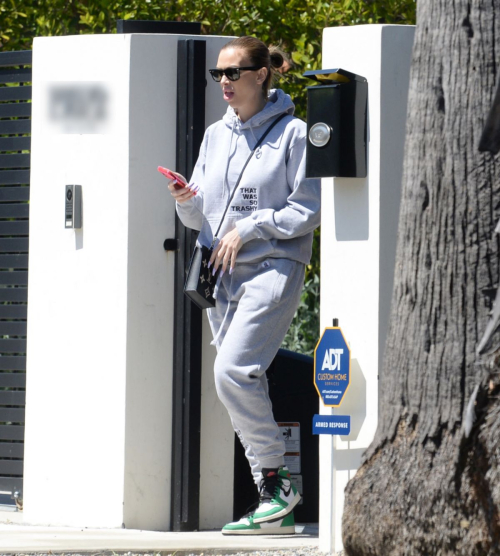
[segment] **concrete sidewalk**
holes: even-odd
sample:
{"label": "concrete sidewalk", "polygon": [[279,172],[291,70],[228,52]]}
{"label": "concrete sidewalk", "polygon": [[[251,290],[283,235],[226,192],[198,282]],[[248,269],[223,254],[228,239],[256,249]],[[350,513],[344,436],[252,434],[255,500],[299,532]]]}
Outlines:
{"label": "concrete sidewalk", "polygon": [[303,548],[309,551],[318,547],[318,525],[296,525],[296,535],[288,536],[224,536],[218,531],[192,532],[187,533],[157,532],[121,529],[96,529],[34,526],[23,523],[22,512],[0,512],[0,554],[17,554],[38,552],[53,553],[62,552],[66,553],[85,552],[118,551],[140,552],[144,551],[190,553],[202,552],[207,553],[225,553],[250,551],[293,550]]}

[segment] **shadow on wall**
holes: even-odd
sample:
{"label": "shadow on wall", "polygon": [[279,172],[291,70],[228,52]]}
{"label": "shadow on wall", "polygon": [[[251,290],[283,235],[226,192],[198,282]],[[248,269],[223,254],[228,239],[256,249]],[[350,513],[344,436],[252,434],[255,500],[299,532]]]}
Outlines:
{"label": "shadow on wall", "polygon": [[344,441],[353,441],[357,440],[360,431],[366,418],[366,401],[367,397],[366,380],[357,359],[351,359],[351,381],[349,386],[339,408],[335,410],[335,414],[348,415],[351,417],[351,431],[349,435],[339,437]]}
{"label": "shadow on wall", "polygon": [[369,178],[334,178],[334,185],[335,236],[337,241],[361,241],[369,239],[369,192],[368,188]]}

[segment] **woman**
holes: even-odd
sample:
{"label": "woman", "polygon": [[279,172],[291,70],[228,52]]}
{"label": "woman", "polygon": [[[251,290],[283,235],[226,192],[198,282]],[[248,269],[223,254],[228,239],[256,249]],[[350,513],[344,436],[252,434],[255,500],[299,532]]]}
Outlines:
{"label": "woman", "polygon": [[261,136],[280,115],[286,115],[270,132],[249,163],[226,213],[210,263],[214,273],[219,270],[216,291],[216,307],[207,312],[218,353],[215,364],[215,381],[218,394],[228,411],[234,428],[242,442],[260,493],[260,502],[256,511],[222,529],[223,534],[281,534],[294,532],[293,509],[300,497],[284,464],[285,445],[273,416],[265,372],[274,358],[289,327],[299,302],[304,279],[304,267],[310,262],[313,232],[320,222],[320,181],[315,179],[305,179],[306,124],[293,116],[294,106],[289,96],[280,90],[269,90],[274,71],[283,65],[283,57],[277,50],[271,51],[255,37],[241,37],[226,44],[220,52],[216,69],[209,70],[214,80],[220,83],[224,100],[229,104],[225,117],[207,129],[189,187],[181,188],[172,180],[168,187],[176,201],[178,215],[186,226],[201,231],[198,240],[201,244],[210,245],[245,161]]}

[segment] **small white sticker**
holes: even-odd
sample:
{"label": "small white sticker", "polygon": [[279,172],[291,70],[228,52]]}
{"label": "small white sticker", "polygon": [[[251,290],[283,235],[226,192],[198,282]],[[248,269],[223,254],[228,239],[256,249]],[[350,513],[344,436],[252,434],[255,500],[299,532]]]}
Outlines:
{"label": "small white sticker", "polygon": [[[302,475],[292,474],[291,477],[292,482],[297,489],[299,493],[303,496],[303,483],[302,479]],[[299,505],[303,504],[303,497],[302,497],[300,501],[299,500]]]}
{"label": "small white sticker", "polygon": [[282,422],[277,423],[285,443],[285,464],[288,468],[291,474],[296,474],[301,473],[300,433],[300,423],[296,422]]}

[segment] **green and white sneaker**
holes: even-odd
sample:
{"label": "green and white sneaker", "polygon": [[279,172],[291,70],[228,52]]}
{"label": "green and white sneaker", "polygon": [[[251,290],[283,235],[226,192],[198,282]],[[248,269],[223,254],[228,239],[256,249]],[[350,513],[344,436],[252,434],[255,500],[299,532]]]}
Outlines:
{"label": "green and white sneaker", "polygon": [[291,480],[289,469],[285,466],[278,469],[262,469],[263,478],[260,487],[260,502],[259,506],[253,515],[253,523],[258,524],[284,517],[291,512],[298,503],[301,497]]}
{"label": "green and white sneaker", "polygon": [[222,534],[227,535],[286,535],[295,534],[295,524],[293,511],[283,518],[271,521],[267,521],[262,523],[255,523],[252,514],[243,517],[238,521],[225,525],[222,530]]}

